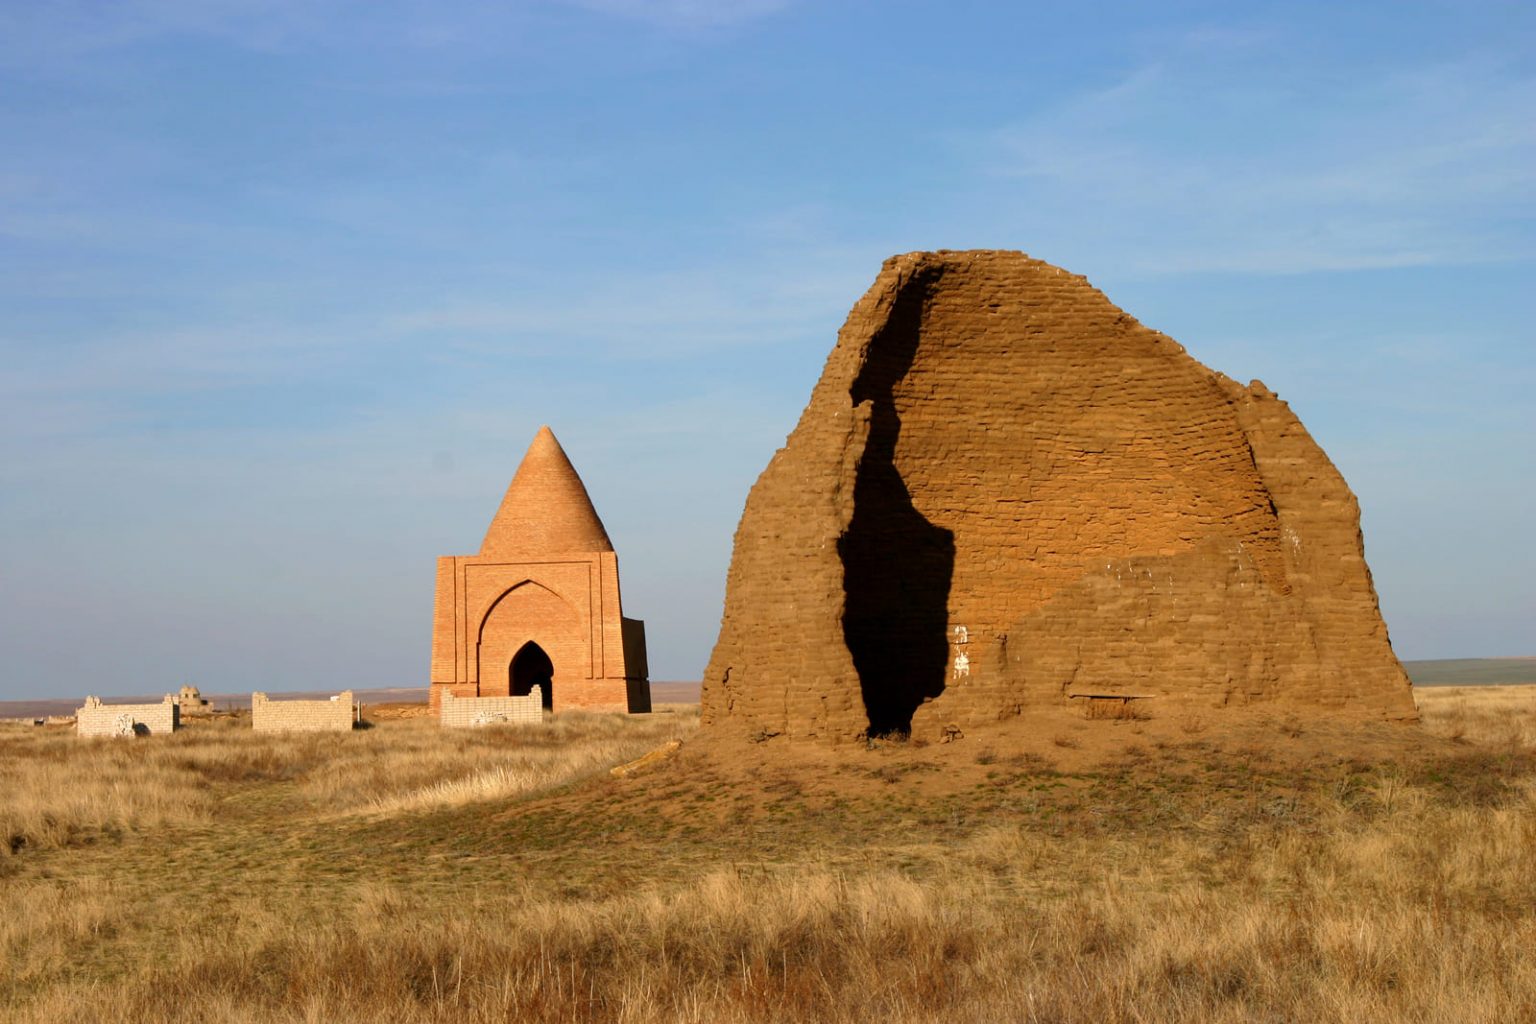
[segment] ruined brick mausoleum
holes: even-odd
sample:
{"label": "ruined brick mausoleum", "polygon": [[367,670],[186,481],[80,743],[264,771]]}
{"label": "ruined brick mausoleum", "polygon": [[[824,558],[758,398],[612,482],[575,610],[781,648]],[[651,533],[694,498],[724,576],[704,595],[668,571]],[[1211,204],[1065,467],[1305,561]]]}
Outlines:
{"label": "ruined brick mausoleum", "polygon": [[721,631],[702,684],[704,724],[754,737],[795,736],[835,741],[895,732],[936,738],[952,728],[1029,718],[1032,709],[1147,699],[1159,710],[1260,705],[1408,720],[1415,714],[1409,683],[1391,648],[1363,553],[1357,502],[1339,473],[1287,406],[1257,380],[1246,387],[1200,364],[1171,339],[1140,324],[1080,277],[1014,251],[938,252],[894,256],[850,314],[798,425],[754,485],[737,530]]}
{"label": "ruined brick mausoleum", "polygon": [[569,708],[637,712],[651,710],[643,622],[622,616],[616,554],[581,480],[549,427],[542,427],[526,453],[487,532],[478,554],[438,558],[431,668],[430,706],[438,714],[445,692],[459,698],[527,696],[538,688],[547,711]]}

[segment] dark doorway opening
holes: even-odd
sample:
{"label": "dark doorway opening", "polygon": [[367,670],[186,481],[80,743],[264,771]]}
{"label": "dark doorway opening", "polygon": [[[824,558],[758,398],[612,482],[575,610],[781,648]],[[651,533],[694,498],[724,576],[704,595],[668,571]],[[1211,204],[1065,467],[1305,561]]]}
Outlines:
{"label": "dark doorway opening", "polygon": [[537,643],[530,641],[517,651],[510,664],[509,671],[510,693],[514,696],[528,696],[534,686],[542,687],[542,705],[545,710],[552,710],[552,687],[553,665],[548,655]]}
{"label": "dark doorway opening", "polygon": [[902,424],[892,390],[910,370],[917,352],[926,287],[912,281],[901,292],[885,328],[870,343],[867,361],[849,392],[855,405],[872,402],[869,436],[855,478],[853,518],[837,545],[844,568],[844,637],[859,678],[871,736],[910,733],[912,716],[919,705],[944,691],[948,668],[948,600],[956,551],[952,532],[929,522],[915,506],[894,459]]}

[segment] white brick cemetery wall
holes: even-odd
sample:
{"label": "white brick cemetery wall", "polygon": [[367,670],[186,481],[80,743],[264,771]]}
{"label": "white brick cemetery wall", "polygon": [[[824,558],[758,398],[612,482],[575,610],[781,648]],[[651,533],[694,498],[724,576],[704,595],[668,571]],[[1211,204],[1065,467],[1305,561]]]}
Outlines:
{"label": "white brick cemetery wall", "polygon": [[96,696],[87,697],[83,706],[76,711],[77,736],[122,736],[170,734],[179,726],[179,708],[173,695],[167,695],[162,702],[153,704],[105,704]]}
{"label": "white brick cemetery wall", "polygon": [[336,697],[325,700],[295,700],[273,701],[260,691],[252,694],[252,722],[254,731],[281,732],[334,731],[347,732],[353,729],[357,714],[352,691],[345,691]]}
{"label": "white brick cemetery wall", "polygon": [[457,697],[448,692],[443,695],[440,710],[440,723],[446,727],[459,727],[501,723],[543,723],[542,686],[533,686],[528,696],[490,697]]}

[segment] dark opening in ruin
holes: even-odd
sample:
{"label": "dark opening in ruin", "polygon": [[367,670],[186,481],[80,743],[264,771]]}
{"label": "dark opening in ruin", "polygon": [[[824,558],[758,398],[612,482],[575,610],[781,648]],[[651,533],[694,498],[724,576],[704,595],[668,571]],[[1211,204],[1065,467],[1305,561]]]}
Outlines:
{"label": "dark opening in ruin", "polygon": [[552,710],[552,687],[553,665],[548,655],[537,643],[530,641],[522,646],[515,654],[509,666],[510,690],[512,696],[528,696],[535,685],[542,687],[542,705],[545,710]]}
{"label": "dark opening in ruin", "polygon": [[894,461],[901,425],[892,390],[911,368],[918,347],[925,289],[915,281],[902,290],[885,328],[870,343],[867,361],[849,392],[854,403],[872,402],[869,437],[856,474],[853,518],[837,545],[844,568],[844,638],[858,674],[871,736],[910,733],[912,716],[920,704],[939,695],[945,687],[948,665],[947,610],[955,552],[952,532],[929,522],[916,508]]}

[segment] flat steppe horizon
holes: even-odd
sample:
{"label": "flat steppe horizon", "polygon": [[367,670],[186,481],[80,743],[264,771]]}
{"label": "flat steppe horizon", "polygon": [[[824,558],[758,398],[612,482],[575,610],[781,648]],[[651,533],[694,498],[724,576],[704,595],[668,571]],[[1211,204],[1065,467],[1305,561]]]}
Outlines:
{"label": "flat steppe horizon", "polygon": [[[1517,657],[1407,660],[1401,662],[1415,687],[1536,684],[1536,656]],[[76,697],[44,697],[28,700],[0,701],[0,719],[71,715],[87,694]],[[385,687],[353,690],[356,699],[364,704],[411,702],[426,703],[428,691],[423,687]],[[653,699],[656,703],[697,703],[701,684],[696,680],[667,680],[651,682]],[[218,710],[249,708],[250,694],[205,691],[201,694]],[[340,691],[311,689],[280,689],[275,687],[265,691],[272,697],[297,699],[328,696]],[[175,692],[180,685],[158,693],[103,697],[106,703],[133,703],[159,700],[165,692]]]}

